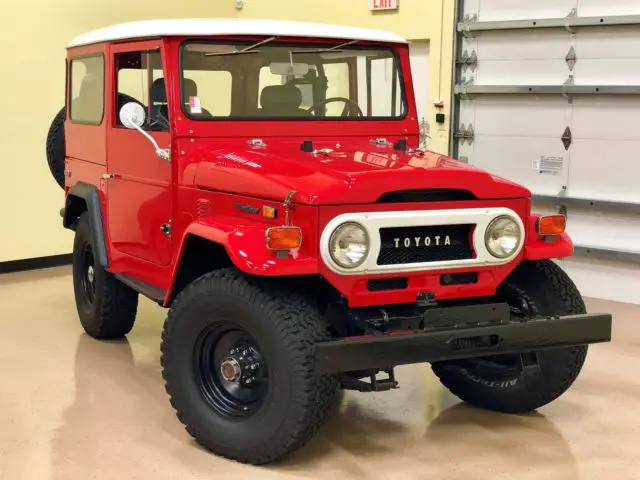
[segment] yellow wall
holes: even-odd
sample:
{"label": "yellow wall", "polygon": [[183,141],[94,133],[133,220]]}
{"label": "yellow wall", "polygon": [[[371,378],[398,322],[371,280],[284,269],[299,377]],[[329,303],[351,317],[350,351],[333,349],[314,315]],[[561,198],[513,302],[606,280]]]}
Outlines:
{"label": "yellow wall", "polygon": [[0,262],[67,253],[71,252],[73,235],[62,228],[59,212],[63,205],[63,193],[51,176],[46,166],[45,141],[50,122],[64,103],[65,59],[65,46],[72,37],[89,30],[124,21],[147,19],[152,15],[156,17],[205,17],[210,16],[229,17],[237,15],[233,0],[183,0],[177,3],[152,0],[119,0],[97,1],[67,0],[36,0],[28,2],[2,2],[0,40],[3,50],[0,56],[0,147],[2,166],[0,170]]}
{"label": "yellow wall", "polygon": [[[48,128],[52,119],[64,102],[64,70],[65,46],[72,37],[86,31],[119,22],[152,18],[189,17],[220,17],[271,18],[338,23],[391,30],[410,39],[430,41],[429,102],[442,99],[447,107],[445,113],[449,114],[454,0],[402,0],[399,12],[373,14],[368,10],[369,0],[245,0],[245,8],[239,12],[235,9],[235,0],[184,0],[178,3],[146,0],[112,0],[101,2],[89,2],[78,0],[35,0],[31,2],[2,2],[3,27],[0,31],[0,43],[4,46],[0,61],[0,151],[2,155],[2,168],[0,172],[0,262],[66,253],[71,251],[72,235],[61,227],[59,211],[63,203],[62,191],[54,182],[46,166],[44,145]],[[448,127],[439,131],[434,128],[433,111],[429,120],[432,126],[430,148],[443,153],[447,150]]]}

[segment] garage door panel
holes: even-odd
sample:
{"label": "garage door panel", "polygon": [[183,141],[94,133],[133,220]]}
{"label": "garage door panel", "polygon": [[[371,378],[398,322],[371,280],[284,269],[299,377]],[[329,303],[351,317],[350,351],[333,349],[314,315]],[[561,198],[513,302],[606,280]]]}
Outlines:
{"label": "garage door panel", "polygon": [[567,219],[567,230],[572,237],[576,244],[594,247],[619,249],[624,250],[635,250],[638,245],[637,233],[640,229],[640,217],[632,215],[616,214],[594,211],[573,209]]}
{"label": "garage door panel", "polygon": [[483,0],[480,2],[472,0],[465,0],[465,13],[478,13],[480,21],[514,20],[519,19],[565,17],[571,10],[577,6],[577,0],[537,0],[533,2],[530,0]]}
{"label": "garage door panel", "polygon": [[571,45],[571,37],[565,33],[533,31],[521,32],[504,31],[504,32],[487,33],[477,37],[476,41],[478,54],[480,61],[501,60],[521,60],[552,59],[563,60]]}
{"label": "garage door panel", "polygon": [[563,59],[546,60],[494,61],[484,61],[479,64],[476,74],[476,83],[482,85],[558,85],[563,83],[567,78],[567,68]]}
{"label": "garage door panel", "polygon": [[[544,137],[555,140],[557,146],[561,147],[560,137],[571,118],[571,108],[561,97],[537,96],[528,96],[524,95],[516,98],[508,96],[494,96],[478,97],[472,102],[475,106],[475,117],[472,121],[476,135],[490,135],[530,137]],[[464,102],[462,110],[464,113],[466,102]]]}
{"label": "garage door panel", "polygon": [[554,33],[542,33],[533,31],[528,33],[516,32],[500,32],[482,35],[477,38],[475,47],[469,42],[465,48],[470,53],[475,50],[479,59],[476,74],[476,83],[486,85],[510,85],[554,84],[563,83],[567,77],[567,68],[565,57],[571,46],[570,35]]}
{"label": "garage door panel", "polygon": [[[608,27],[604,29],[596,28],[587,28],[578,30],[576,34],[576,49],[579,53],[579,63],[583,58],[596,59],[626,58],[635,59],[640,58],[640,35],[638,35],[638,27],[634,26],[621,26],[619,27]],[[607,72],[602,72],[605,77]]]}
{"label": "garage door panel", "polygon": [[576,45],[577,62],[575,68],[575,83],[579,85],[637,85],[640,74],[640,37],[637,27],[625,27],[591,28],[577,30]]}
{"label": "garage door panel", "polygon": [[596,97],[584,96],[573,99],[573,119],[572,127],[573,137],[578,139],[629,140],[640,140],[640,98],[632,97],[600,96]]}
{"label": "garage door panel", "polygon": [[640,152],[640,141],[575,139],[571,149],[571,164],[568,183],[568,195],[576,197],[618,201],[640,203],[640,189],[637,184],[640,174],[638,156],[636,152]]}
{"label": "garage door panel", "polygon": [[462,99],[460,102],[460,111],[458,116],[459,120],[459,125],[465,125],[465,129],[468,124],[474,125],[475,121],[475,114],[477,102],[470,99]]}
{"label": "garage door panel", "polygon": [[578,286],[583,296],[597,298],[604,298],[616,301],[637,303],[640,289],[640,277],[637,266],[629,265],[617,262],[611,262],[595,259],[591,259],[580,257],[571,257],[562,262],[563,268]]}
{"label": "garage door panel", "polygon": [[[456,70],[456,84],[469,84],[471,79],[474,86],[456,90],[462,95],[468,94],[473,101],[461,99],[455,123],[460,131],[458,119],[465,119],[465,142],[453,143],[460,148],[453,153],[467,156],[469,163],[527,186],[536,195],[585,199],[585,203],[567,199],[568,231],[578,246],[578,256],[560,262],[585,295],[640,303],[640,266],[633,260],[640,257],[640,217],[630,205],[615,207],[616,203],[640,205],[640,96],[626,86],[640,87],[640,22],[625,26],[611,26],[610,16],[640,15],[640,0],[573,0],[569,1],[493,0],[466,0],[462,19],[477,14],[480,22],[511,21],[510,30],[490,30],[504,25],[488,25],[471,32],[471,40],[462,31],[457,38],[465,49],[459,53],[466,58],[475,53],[475,69],[463,63]],[[595,17],[595,25],[567,30],[559,22],[546,28],[531,28],[539,25],[517,21],[543,19],[562,19],[571,13],[570,18]],[[558,212],[554,202],[534,200],[533,210],[544,214]],[[532,94],[534,90],[518,86],[547,86],[544,95]],[[570,90],[573,85],[595,88],[573,94]],[[597,87],[622,87],[618,90],[609,88],[598,91]],[[501,85],[508,88],[482,88]],[[569,91],[562,94],[564,85]],[[585,205],[594,200],[591,207]]]}
{"label": "garage door panel", "polygon": [[578,12],[580,16],[597,16],[601,15],[605,16],[618,15],[625,15],[640,14],[640,2],[637,0],[578,0]]}
{"label": "garage door panel", "polygon": [[621,59],[581,59],[575,69],[575,77],[574,84],[579,85],[638,85],[640,82],[640,60],[636,59],[632,61]]}
{"label": "garage door panel", "polygon": [[[472,164],[497,175],[522,184],[537,194],[550,195],[557,195],[565,184],[567,172],[567,153],[557,139],[534,137],[512,137],[476,135],[473,146]],[[540,158],[551,158],[559,160],[560,169],[554,174],[540,174],[539,163]]]}

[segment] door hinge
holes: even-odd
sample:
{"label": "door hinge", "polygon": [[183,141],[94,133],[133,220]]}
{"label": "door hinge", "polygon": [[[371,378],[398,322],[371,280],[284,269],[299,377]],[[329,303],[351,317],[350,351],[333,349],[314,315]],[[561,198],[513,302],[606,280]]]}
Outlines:
{"label": "door hinge", "polygon": [[565,58],[565,61],[570,71],[574,71],[573,70],[577,61],[577,57],[575,49],[573,46],[571,46]]}
{"label": "door hinge", "polygon": [[160,227],[161,232],[165,235],[169,237],[171,237],[171,220],[168,221],[170,222],[162,224]]}
{"label": "door hinge", "polygon": [[561,140],[564,146],[565,150],[568,150],[572,143],[572,134],[571,130],[569,126],[567,126],[561,138]]}
{"label": "door hinge", "polygon": [[473,50],[470,55],[466,49],[460,58],[456,60],[456,63],[461,66],[462,72],[466,71],[467,68],[471,68],[472,71],[475,71],[478,61],[477,51]]}
{"label": "door hinge", "polygon": [[453,133],[453,137],[459,140],[463,144],[468,141],[470,145],[473,143],[475,135],[473,127],[470,123],[467,129],[464,124],[461,124],[459,130]]}

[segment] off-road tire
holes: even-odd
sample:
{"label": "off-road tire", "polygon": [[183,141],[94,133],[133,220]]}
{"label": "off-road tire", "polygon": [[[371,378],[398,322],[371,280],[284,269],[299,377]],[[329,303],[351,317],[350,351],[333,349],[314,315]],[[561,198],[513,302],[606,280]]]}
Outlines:
{"label": "off-road tire", "polygon": [[[316,342],[331,338],[312,299],[282,289],[273,290],[233,269],[224,269],[204,275],[186,287],[175,300],[166,320],[162,336],[161,361],[166,388],[179,419],[198,443],[215,454],[244,463],[258,465],[278,461],[306,444],[316,433],[335,404],[334,399],[338,391],[338,382],[334,376],[314,374],[314,355]],[[205,399],[198,382],[194,367],[197,338],[207,329],[225,322],[249,331],[262,350],[268,373],[268,385],[264,400],[251,415],[241,420],[227,418],[215,411]]]}
{"label": "off-road tire", "polygon": [[[540,371],[529,375],[523,374],[509,378],[497,378],[480,375],[471,368],[460,366],[460,362],[441,362],[432,364],[432,369],[445,387],[462,400],[477,407],[507,413],[525,413],[539,408],[553,401],[561,395],[572,385],[582,368],[587,352],[587,346],[578,346],[537,352]],[[581,314],[586,312],[584,301],[575,285],[562,269],[549,259],[540,261],[525,261],[511,274],[500,288],[497,295],[501,298],[517,296],[526,300],[533,313],[544,315],[560,315]]]}
{"label": "off-road tire", "polygon": [[[87,334],[96,339],[106,339],[121,338],[131,331],[134,324],[137,311],[138,295],[135,291],[121,282],[112,274],[99,265],[93,254],[91,254],[93,261],[87,259],[88,251],[95,252],[96,248],[87,213],[80,214],[76,229],[73,253],[73,281],[76,304],[81,323]],[[91,266],[93,273],[93,295],[87,293],[87,270]]]}
{"label": "off-road tire", "polygon": [[60,187],[64,189],[65,183],[65,139],[64,124],[66,117],[66,109],[63,107],[54,118],[49,129],[46,141],[46,152],[47,162],[52,175]]}

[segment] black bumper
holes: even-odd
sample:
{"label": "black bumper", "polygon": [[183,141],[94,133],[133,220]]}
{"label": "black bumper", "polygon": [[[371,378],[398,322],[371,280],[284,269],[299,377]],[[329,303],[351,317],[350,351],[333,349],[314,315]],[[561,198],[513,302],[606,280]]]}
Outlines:
{"label": "black bumper", "polygon": [[[511,317],[509,309],[503,304],[477,306],[441,308],[425,313],[425,329],[418,332],[399,332],[392,334],[382,334],[318,343],[316,347],[316,372],[320,374],[372,369],[381,369],[406,364],[453,360],[483,356],[514,353],[606,342],[611,341],[612,316],[608,314],[586,314],[557,317],[547,317],[525,320]],[[476,318],[475,324],[470,324],[472,318]]]}

